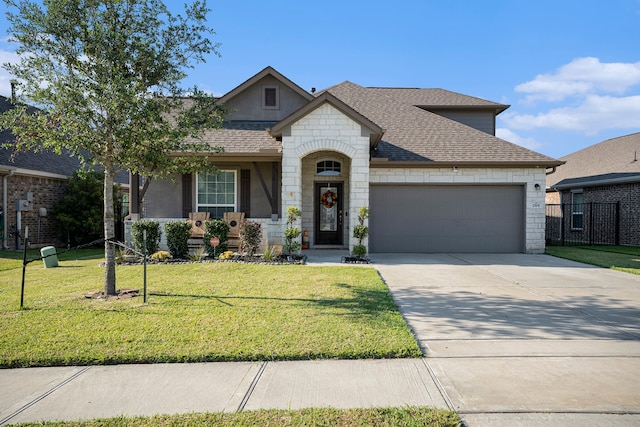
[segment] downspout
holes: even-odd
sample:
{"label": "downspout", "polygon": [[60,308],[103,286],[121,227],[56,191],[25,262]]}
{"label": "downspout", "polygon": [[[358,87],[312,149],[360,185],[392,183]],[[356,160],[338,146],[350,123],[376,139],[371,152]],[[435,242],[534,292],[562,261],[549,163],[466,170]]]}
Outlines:
{"label": "downspout", "polygon": [[555,166],[553,166],[551,171],[548,171],[547,170],[546,175],[550,175],[556,172],[557,167]]}
{"label": "downspout", "polygon": [[14,174],[15,170],[11,169],[7,174],[3,175],[3,190],[2,209],[4,214],[3,217],[3,226],[2,245],[2,249],[5,250],[9,249],[7,242],[7,231],[8,207],[8,200],[7,202],[8,197],[7,186],[8,178]]}

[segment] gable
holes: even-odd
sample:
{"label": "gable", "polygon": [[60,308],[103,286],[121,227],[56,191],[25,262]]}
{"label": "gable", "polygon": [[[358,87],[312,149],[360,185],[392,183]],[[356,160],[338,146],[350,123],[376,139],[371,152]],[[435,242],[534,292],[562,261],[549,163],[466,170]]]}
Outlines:
{"label": "gable", "polygon": [[267,67],[222,97],[219,102],[224,104],[230,112],[226,118],[232,121],[269,121],[274,122],[279,121],[300,108],[313,99],[313,96],[279,73],[271,67]]}
{"label": "gable", "polygon": [[[327,91],[309,103],[269,129],[270,134],[275,137],[279,137],[290,132],[290,127],[295,123],[310,115],[321,108],[328,105],[344,116],[360,126],[360,130],[361,136],[368,136],[372,147],[377,145],[385,130],[328,92]],[[332,130],[332,126],[339,126],[335,123],[329,123],[321,120],[313,123],[316,126]]]}

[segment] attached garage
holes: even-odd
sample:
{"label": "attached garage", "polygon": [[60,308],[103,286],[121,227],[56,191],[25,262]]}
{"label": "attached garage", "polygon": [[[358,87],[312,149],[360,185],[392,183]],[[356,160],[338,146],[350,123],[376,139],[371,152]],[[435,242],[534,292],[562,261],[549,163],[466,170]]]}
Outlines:
{"label": "attached garage", "polygon": [[370,252],[412,253],[470,253],[520,253],[525,251],[525,218],[524,185],[437,185],[383,184],[370,186],[370,216],[369,221],[370,233],[369,240]]}

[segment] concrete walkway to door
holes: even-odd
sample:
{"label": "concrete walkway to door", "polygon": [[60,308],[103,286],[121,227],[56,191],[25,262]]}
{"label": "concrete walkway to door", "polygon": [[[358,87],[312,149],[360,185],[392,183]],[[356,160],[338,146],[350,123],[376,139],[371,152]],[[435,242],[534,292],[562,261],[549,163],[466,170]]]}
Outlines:
{"label": "concrete walkway to door", "polygon": [[640,425],[640,277],[542,255],[509,254],[505,255],[485,254],[372,254],[371,259],[390,289],[402,313],[417,337],[427,356],[425,360],[445,392],[447,400],[469,426],[554,425],[620,426]]}

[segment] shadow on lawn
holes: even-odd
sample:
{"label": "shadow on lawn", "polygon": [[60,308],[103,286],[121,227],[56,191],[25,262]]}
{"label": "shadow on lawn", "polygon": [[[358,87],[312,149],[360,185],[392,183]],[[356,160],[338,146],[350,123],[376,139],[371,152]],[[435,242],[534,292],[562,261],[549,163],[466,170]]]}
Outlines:
{"label": "shadow on lawn", "polygon": [[398,311],[390,295],[386,289],[366,289],[341,283],[334,285],[341,288],[347,288],[352,293],[352,297],[322,298],[303,298],[281,297],[229,295],[225,296],[215,295],[189,294],[165,292],[153,292],[148,295],[158,297],[189,298],[196,299],[215,300],[227,306],[234,306],[230,301],[236,300],[243,301],[278,301],[286,304],[293,303],[298,303],[316,305],[321,308],[328,308],[340,310],[344,310],[346,314],[359,317],[364,316],[375,316],[381,313],[386,313],[390,311]]}

